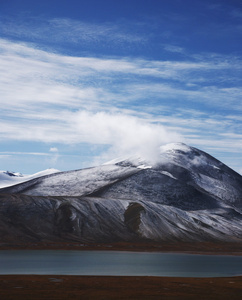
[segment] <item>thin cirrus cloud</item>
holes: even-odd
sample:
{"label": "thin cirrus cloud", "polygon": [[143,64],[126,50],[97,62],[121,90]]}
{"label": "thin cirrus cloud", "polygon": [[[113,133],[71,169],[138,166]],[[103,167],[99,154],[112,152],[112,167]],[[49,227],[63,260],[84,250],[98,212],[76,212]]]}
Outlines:
{"label": "thin cirrus cloud", "polygon": [[[59,19],[61,18],[45,19],[40,17],[34,18],[26,16],[26,18],[20,20],[16,19],[14,20],[3,17],[3,21],[0,21],[1,28],[0,31],[3,35],[7,35],[13,37],[30,40],[36,42],[46,41],[50,42],[49,38],[51,35],[51,43],[57,43],[74,44],[85,43],[85,45],[94,45],[104,41],[112,43],[112,47],[130,44],[131,45],[143,43],[147,43],[147,37],[144,35],[138,35],[125,28],[124,24],[105,23],[99,24],[91,23],[65,18]],[[140,25],[133,24],[131,25],[136,27]]]}

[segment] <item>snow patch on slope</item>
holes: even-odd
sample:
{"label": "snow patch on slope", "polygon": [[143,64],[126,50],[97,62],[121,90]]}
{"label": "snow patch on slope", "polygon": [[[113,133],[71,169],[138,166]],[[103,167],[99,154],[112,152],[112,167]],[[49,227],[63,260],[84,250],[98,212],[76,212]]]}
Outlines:
{"label": "snow patch on slope", "polygon": [[176,180],[179,180],[175,177],[170,173],[166,171],[161,171],[162,174],[170,177]]}

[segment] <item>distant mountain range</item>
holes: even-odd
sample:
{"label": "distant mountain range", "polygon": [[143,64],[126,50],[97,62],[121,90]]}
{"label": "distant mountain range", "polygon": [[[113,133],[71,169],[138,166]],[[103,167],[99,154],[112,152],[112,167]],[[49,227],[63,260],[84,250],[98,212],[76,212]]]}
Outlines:
{"label": "distant mountain range", "polygon": [[32,175],[24,175],[20,173],[7,171],[0,171],[0,188],[1,188],[13,185],[30,180],[34,178],[35,178],[59,172],[59,170],[53,169],[48,169],[34,174]]}
{"label": "distant mountain range", "polygon": [[50,174],[30,179],[24,182],[0,189],[0,231],[1,243],[51,242],[70,241],[85,243],[91,242],[146,241],[242,241],[242,176],[237,173],[210,155],[200,150],[180,143],[166,145],[160,148],[160,156],[156,163],[152,163],[140,157],[116,160],[100,166],[86,169]]}

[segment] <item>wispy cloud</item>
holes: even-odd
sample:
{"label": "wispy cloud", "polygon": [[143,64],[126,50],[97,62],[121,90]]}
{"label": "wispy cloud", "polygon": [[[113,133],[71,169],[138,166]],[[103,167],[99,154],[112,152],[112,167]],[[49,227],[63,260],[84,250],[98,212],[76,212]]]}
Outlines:
{"label": "wispy cloud", "polygon": [[[134,30],[127,29],[127,21],[126,25],[117,23],[95,23],[85,22],[78,20],[63,18],[46,19],[39,17],[32,18],[31,16],[27,16],[23,19],[16,18],[15,20],[7,18],[3,16],[0,22],[1,27],[0,32],[4,35],[17,38],[26,39],[33,42],[40,42],[57,43],[72,44],[72,46],[75,44],[85,43],[86,46],[94,46],[98,43],[100,48],[102,43],[110,43],[110,46],[115,47],[119,47],[138,44],[146,43],[147,39],[144,35],[137,35]],[[131,24],[136,27],[140,24]]]}
{"label": "wispy cloud", "polygon": [[183,47],[172,45],[166,44],[168,45],[164,45],[164,50],[165,50],[169,52],[178,53],[182,53],[180,54],[186,53],[185,49]]}
{"label": "wispy cloud", "polygon": [[[238,62],[238,58],[221,56],[216,59],[206,56],[184,61],[158,61],[126,58],[78,57],[57,54],[35,48],[27,44],[23,44],[0,39],[0,87],[2,95],[0,101],[2,109],[0,115],[0,134],[1,140],[38,141],[49,143],[77,144],[82,143],[109,145],[105,158],[126,153],[130,154],[138,151],[147,156],[156,156],[150,151],[160,144],[184,139],[189,143],[196,145],[206,145],[211,148],[219,147],[225,151],[234,152],[232,144],[240,148],[239,124],[235,122],[240,122],[242,89],[238,83],[241,79],[241,66]],[[47,154],[58,159],[57,152],[51,151]],[[196,108],[190,109],[193,104]]]}
{"label": "wispy cloud", "polygon": [[144,98],[150,96],[162,99],[167,98],[182,97],[188,100],[192,99],[202,102],[206,101],[214,105],[221,105],[236,109],[240,108],[240,99],[242,91],[240,86],[221,86],[220,78],[215,77],[216,72],[223,74],[223,80],[235,78],[234,82],[238,81],[241,74],[241,67],[238,61],[224,61],[214,62],[210,60],[193,62],[157,61],[152,61],[140,59],[112,59],[89,57],[72,57],[55,54],[33,48],[28,46],[1,40],[1,79],[2,100],[10,106],[19,107],[26,105],[36,105],[40,102],[44,105],[57,104],[63,106],[79,107],[83,105],[86,109],[90,102],[92,106],[115,101],[122,102]]}
{"label": "wispy cloud", "polygon": [[16,155],[26,155],[41,156],[48,156],[52,155],[50,153],[36,152],[16,152],[10,151],[6,151],[4,152],[0,152],[0,155],[4,155],[5,157],[5,155],[9,156]]}
{"label": "wispy cloud", "polygon": [[4,159],[12,157],[10,156],[12,155],[2,154],[4,155],[0,154],[0,159]]}

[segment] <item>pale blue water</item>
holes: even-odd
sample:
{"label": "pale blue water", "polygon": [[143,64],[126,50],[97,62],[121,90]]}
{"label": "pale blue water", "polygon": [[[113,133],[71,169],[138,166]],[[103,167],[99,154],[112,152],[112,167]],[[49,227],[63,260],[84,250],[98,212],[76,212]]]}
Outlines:
{"label": "pale blue water", "polygon": [[132,252],[110,251],[82,251],[42,250],[17,250],[5,251],[0,251],[0,274],[24,274],[69,275],[84,275],[139,276],[156,276],[189,277],[220,277],[242,275],[242,257],[238,256],[193,255],[189,254],[179,254]]}

